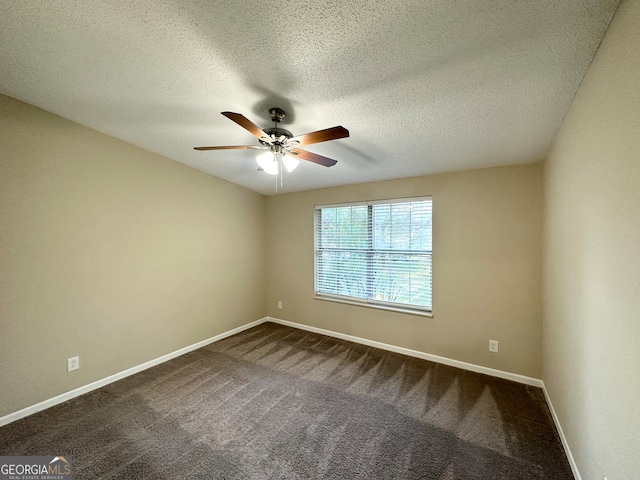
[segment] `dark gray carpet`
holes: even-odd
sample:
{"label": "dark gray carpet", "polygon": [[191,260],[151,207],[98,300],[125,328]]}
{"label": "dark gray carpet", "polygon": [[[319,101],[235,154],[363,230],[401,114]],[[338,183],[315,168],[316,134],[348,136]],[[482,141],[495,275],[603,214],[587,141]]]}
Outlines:
{"label": "dark gray carpet", "polygon": [[275,324],[266,323],[14,423],[0,428],[0,455],[72,455],[75,479],[145,478],[286,479],[322,478],[333,479],[573,479],[571,472],[541,389],[535,388]]}

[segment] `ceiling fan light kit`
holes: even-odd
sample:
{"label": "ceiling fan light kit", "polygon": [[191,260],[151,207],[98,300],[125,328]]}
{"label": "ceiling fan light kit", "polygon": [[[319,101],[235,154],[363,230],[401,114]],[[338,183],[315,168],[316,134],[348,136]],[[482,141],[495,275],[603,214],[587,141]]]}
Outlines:
{"label": "ceiling fan light kit", "polygon": [[284,110],[274,107],[269,110],[269,115],[274,123],[273,127],[262,129],[241,114],[227,111],[221,114],[233,121],[254,135],[262,146],[251,145],[229,146],[194,147],[197,150],[253,149],[268,150],[256,157],[259,169],[271,175],[282,176],[283,166],[290,174],[299,164],[300,159],[328,167],[335,165],[338,161],[298,148],[299,146],[313,144],[348,137],[350,132],[343,127],[339,126],[317,131],[294,137],[290,131],[278,126],[285,116]]}
{"label": "ceiling fan light kit", "polygon": [[289,173],[296,169],[300,161],[288,155],[283,155],[269,151],[260,154],[257,158],[257,162],[260,168],[266,173],[272,175],[277,175],[279,172],[279,162],[282,162],[287,172]]}

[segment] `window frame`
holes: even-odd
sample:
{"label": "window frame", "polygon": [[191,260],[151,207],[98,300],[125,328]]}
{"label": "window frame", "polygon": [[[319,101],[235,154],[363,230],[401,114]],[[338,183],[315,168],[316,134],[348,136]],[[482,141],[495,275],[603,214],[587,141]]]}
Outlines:
{"label": "window frame", "polygon": [[[350,202],[331,204],[314,205],[313,235],[314,247],[314,299],[397,312],[429,317],[433,317],[433,196],[423,196]],[[368,212],[367,228],[370,233],[369,238],[372,239],[371,208],[375,205],[388,205],[400,203],[429,201],[431,209],[431,250],[403,251],[398,250],[399,254],[413,253],[430,255],[431,285],[430,291],[431,299],[431,306],[421,306],[396,302],[382,301],[368,298],[356,297],[320,292],[318,287],[319,279],[319,254],[322,250],[318,244],[319,236],[318,211],[327,208],[367,206]],[[361,251],[373,254],[377,251],[388,253],[388,251],[374,249],[372,244],[369,249]],[[367,282],[372,281],[371,277],[367,275]],[[367,259],[367,270],[370,266]]]}

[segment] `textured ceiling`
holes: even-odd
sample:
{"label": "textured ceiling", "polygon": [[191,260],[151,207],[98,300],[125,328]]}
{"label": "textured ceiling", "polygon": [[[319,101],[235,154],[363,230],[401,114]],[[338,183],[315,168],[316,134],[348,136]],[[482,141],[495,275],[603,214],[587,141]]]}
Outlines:
{"label": "textured ceiling", "polygon": [[296,135],[341,124],[350,130],[350,138],[309,146],[308,150],[339,160],[336,166],[327,168],[305,162],[284,179],[284,192],[542,160],[616,9],[619,0],[471,0],[207,1],[190,0],[86,1],[11,1],[0,2],[0,92],[198,169],[268,195],[275,193],[275,177],[256,171],[255,150],[194,152],[192,146],[257,144],[256,138],[220,114],[227,110],[241,113],[262,127],[270,126],[267,110],[276,105],[288,112],[283,125]]}

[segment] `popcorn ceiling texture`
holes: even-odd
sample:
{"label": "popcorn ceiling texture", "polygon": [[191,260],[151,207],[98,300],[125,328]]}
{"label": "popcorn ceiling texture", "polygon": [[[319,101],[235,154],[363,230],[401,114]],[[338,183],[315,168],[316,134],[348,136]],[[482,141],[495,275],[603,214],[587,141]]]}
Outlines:
{"label": "popcorn ceiling texture", "polygon": [[192,146],[255,144],[255,138],[219,114],[225,110],[240,112],[261,126],[269,126],[267,108],[278,105],[287,111],[284,127],[298,134],[342,124],[351,131],[351,138],[308,147],[312,151],[338,159],[338,165],[329,169],[306,163],[284,179],[284,192],[484,167],[538,161],[544,157],[620,0],[522,1],[491,0],[447,1],[236,1],[156,0],[100,2],[61,0],[54,2],[1,2],[0,10],[0,92],[92,128],[264,194],[275,194],[275,178],[256,171],[255,151],[195,152]]}

